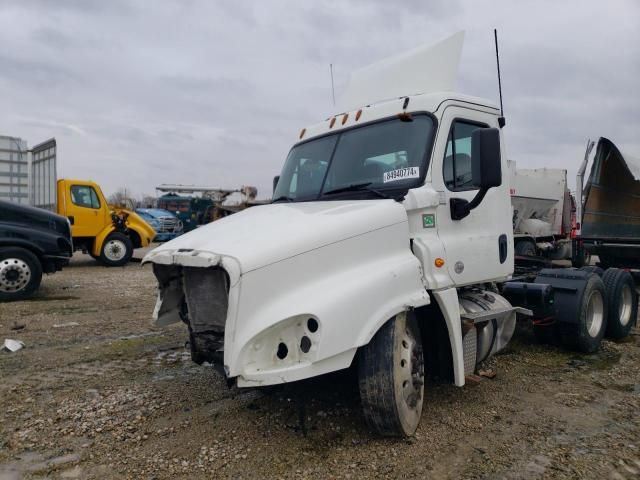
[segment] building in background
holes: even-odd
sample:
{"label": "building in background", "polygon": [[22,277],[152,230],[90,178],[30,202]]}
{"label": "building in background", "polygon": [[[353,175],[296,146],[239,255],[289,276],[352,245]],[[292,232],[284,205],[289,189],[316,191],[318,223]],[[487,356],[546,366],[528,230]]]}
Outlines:
{"label": "building in background", "polygon": [[57,153],[56,139],[52,138],[29,149],[26,141],[18,137],[0,136],[0,199],[23,204],[27,204],[54,211],[56,207]]}
{"label": "building in background", "polygon": [[29,191],[29,161],[26,141],[18,137],[0,136],[0,199],[23,204],[30,204]]}

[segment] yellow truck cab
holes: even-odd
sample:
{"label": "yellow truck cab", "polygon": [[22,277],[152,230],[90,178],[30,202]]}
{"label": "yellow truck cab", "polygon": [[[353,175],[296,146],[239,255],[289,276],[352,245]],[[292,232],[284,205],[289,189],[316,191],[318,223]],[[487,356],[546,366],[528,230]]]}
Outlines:
{"label": "yellow truck cab", "polygon": [[106,200],[100,188],[95,182],[83,180],[67,179],[59,179],[57,183],[57,213],[68,218],[71,226],[74,247],[87,253],[107,266],[120,266],[126,264],[131,258],[135,248],[147,247],[157,232],[133,211],[109,205]]}

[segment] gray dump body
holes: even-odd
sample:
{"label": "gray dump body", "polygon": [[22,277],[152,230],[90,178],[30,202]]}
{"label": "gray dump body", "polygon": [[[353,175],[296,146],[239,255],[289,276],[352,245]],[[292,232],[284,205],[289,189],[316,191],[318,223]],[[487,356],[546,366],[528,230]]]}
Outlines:
{"label": "gray dump body", "polygon": [[581,222],[581,238],[588,252],[599,256],[602,263],[607,266],[640,268],[640,160],[624,154],[608,139],[600,138],[597,146],[590,173],[583,192],[583,210]]}

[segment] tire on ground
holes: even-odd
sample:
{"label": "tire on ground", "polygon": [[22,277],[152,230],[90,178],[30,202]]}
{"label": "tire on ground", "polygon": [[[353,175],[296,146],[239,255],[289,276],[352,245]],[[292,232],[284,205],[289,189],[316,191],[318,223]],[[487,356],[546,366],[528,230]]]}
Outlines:
{"label": "tire on ground", "polygon": [[367,345],[362,348],[358,359],[359,389],[365,418],[369,426],[380,434],[387,436],[405,436],[414,434],[420,420],[424,395],[424,359],[420,332],[417,322],[411,314],[400,313],[382,327]]}
{"label": "tire on ground", "polygon": [[129,237],[122,233],[118,232],[113,232],[107,236],[103,243],[100,256],[100,261],[107,266],[123,266],[129,262],[133,254],[133,245]]}
{"label": "tire on ground", "polygon": [[558,324],[561,343],[567,348],[585,353],[592,353],[598,350],[606,330],[607,320],[607,310],[605,286],[601,278],[596,273],[590,273],[578,309],[577,323],[562,322]]}
{"label": "tire on ground", "polygon": [[516,255],[521,256],[536,256],[536,247],[534,242],[529,240],[518,241],[515,245],[514,249]]}
{"label": "tire on ground", "polygon": [[32,295],[38,288],[41,282],[42,276],[42,266],[37,256],[30,251],[19,247],[0,247],[0,301],[10,301],[24,299]]}
{"label": "tire on ground", "polygon": [[638,310],[638,297],[633,278],[629,272],[615,268],[610,268],[605,271],[603,277],[606,293],[606,300],[608,311],[608,316],[606,330],[606,336],[615,339],[624,338],[629,334],[630,330],[636,321]]}

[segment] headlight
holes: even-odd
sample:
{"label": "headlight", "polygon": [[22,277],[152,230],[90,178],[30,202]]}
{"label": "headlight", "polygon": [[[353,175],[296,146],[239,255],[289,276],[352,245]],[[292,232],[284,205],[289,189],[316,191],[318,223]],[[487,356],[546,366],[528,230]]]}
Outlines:
{"label": "headlight", "polygon": [[314,315],[304,314],[288,318],[263,331],[248,343],[243,354],[243,367],[244,373],[257,372],[285,367],[298,363],[310,363],[315,359],[321,334],[320,322]]}

